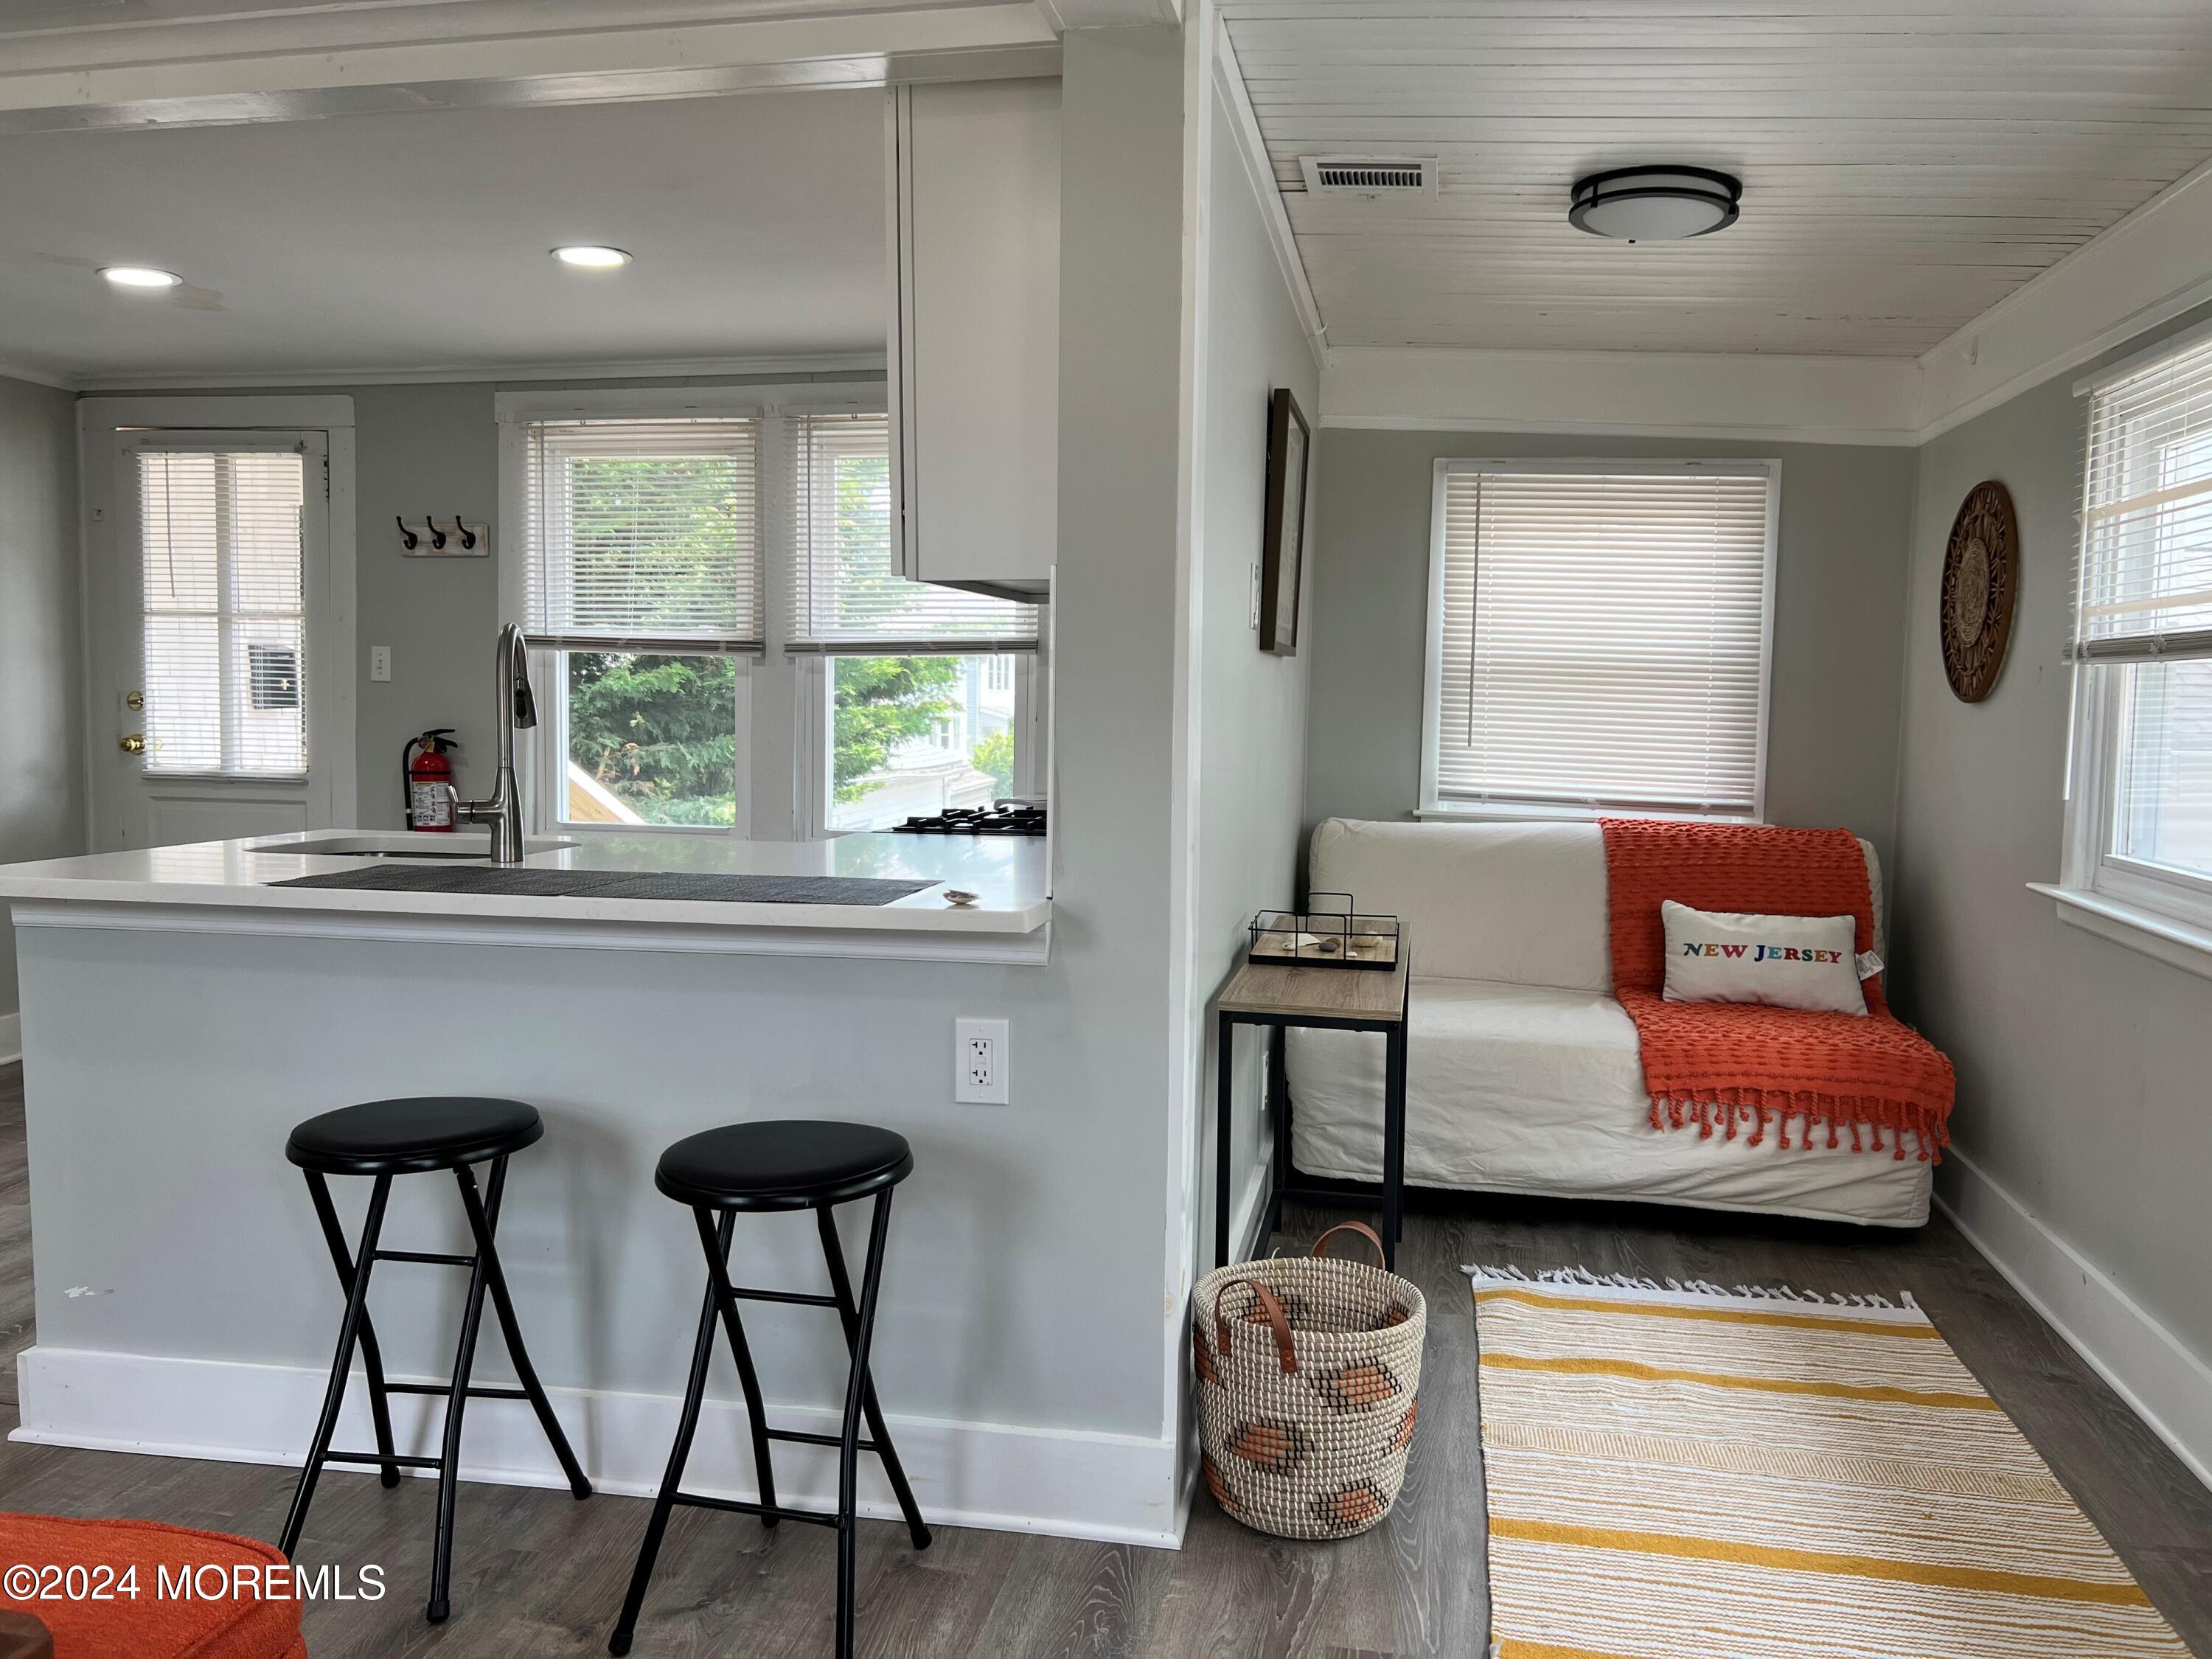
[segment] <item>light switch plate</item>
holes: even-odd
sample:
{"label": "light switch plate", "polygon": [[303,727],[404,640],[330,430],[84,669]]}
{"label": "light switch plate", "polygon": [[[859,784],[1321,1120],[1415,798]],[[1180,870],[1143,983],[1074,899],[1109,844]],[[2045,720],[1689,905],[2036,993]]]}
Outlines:
{"label": "light switch plate", "polygon": [[370,647],[369,678],[372,682],[389,682],[392,678],[392,650],[389,646],[377,645]]}
{"label": "light switch plate", "polygon": [[956,1020],[954,1100],[959,1103],[1008,1103],[1008,1022],[1004,1019],[962,1019]]}

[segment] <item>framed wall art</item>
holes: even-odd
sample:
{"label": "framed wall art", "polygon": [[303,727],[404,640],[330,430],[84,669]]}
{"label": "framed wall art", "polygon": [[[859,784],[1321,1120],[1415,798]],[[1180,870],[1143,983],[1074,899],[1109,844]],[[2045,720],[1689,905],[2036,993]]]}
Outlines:
{"label": "framed wall art", "polygon": [[1310,436],[1310,428],[1289,388],[1273,391],[1269,410],[1263,548],[1261,583],[1260,645],[1262,651],[1282,655],[1295,655],[1300,629],[1300,602]]}

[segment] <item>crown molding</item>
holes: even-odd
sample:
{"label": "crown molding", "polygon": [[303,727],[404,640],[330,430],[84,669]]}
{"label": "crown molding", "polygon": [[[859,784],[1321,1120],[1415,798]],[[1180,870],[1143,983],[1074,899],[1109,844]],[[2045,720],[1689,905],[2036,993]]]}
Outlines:
{"label": "crown molding", "polygon": [[2212,161],[2206,162],[2021,286],[1917,359],[1923,379],[1916,426],[1923,442],[2059,374],[2071,371],[2212,298]]}
{"label": "crown molding", "polygon": [[87,392],[453,383],[506,383],[562,380],[727,379],[763,375],[825,374],[882,375],[887,369],[883,351],[562,363],[449,365],[404,368],[332,368],[312,370],[180,373],[130,376],[86,376],[74,388]]}
{"label": "crown molding", "polygon": [[1905,447],[1917,441],[1914,416],[1919,369],[1905,358],[1544,350],[1480,350],[1331,346],[1323,369],[1320,422],[1333,427],[1660,435]]}
{"label": "crown molding", "polygon": [[70,378],[45,370],[32,368],[8,359],[0,358],[0,376],[61,390],[74,391],[81,389],[80,383]]}
{"label": "crown molding", "polygon": [[1326,368],[1326,324],[1317,306],[1234,47],[1224,19],[1215,24],[1213,70],[1218,89],[1226,100],[1231,128],[1236,137],[1237,152],[1261,209],[1275,253],[1318,367]]}

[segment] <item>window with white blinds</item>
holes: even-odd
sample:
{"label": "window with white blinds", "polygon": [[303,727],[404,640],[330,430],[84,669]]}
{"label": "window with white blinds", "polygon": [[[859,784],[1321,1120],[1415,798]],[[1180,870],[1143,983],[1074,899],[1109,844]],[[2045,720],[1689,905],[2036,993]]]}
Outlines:
{"label": "window with white blinds", "polygon": [[1440,463],[1431,612],[1427,807],[1491,805],[1546,812],[1644,811],[1756,818],[1761,811],[1776,474],[1771,464],[1455,462]]}
{"label": "window with white blinds", "polygon": [[2212,341],[2206,341],[2092,392],[2075,654],[2090,661],[2136,661],[2212,657]]}
{"label": "window with white blinds", "polygon": [[537,421],[526,427],[526,562],[524,626],[534,644],[582,650],[702,653],[758,650],[763,640],[760,598],[758,421],[727,418],[640,419]]}
{"label": "window with white blinds", "polygon": [[2078,676],[2067,834],[2067,883],[2203,929],[2212,926],[2212,339],[2179,344],[2144,366],[2124,366],[2090,390],[2072,653]]}
{"label": "window with white blinds", "polygon": [[303,588],[303,459],[297,451],[144,449],[138,455],[142,575],[145,767],[149,772],[297,778],[308,771]]}
{"label": "window with white blinds", "polygon": [[1035,650],[1038,634],[1037,610],[1032,606],[906,580],[899,574],[891,525],[888,416],[878,413],[799,416],[793,421],[798,512],[794,609],[789,649],[846,654],[966,653]]}

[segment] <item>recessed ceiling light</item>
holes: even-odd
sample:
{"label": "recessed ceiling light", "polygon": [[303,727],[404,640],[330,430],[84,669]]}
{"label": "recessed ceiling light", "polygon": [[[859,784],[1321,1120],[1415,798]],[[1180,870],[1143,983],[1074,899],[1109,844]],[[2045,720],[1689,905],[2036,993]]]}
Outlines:
{"label": "recessed ceiling light", "polygon": [[135,289],[155,290],[171,289],[182,285],[184,279],[176,273],[161,269],[134,265],[112,265],[100,268],[99,274],[114,286]]}
{"label": "recessed ceiling light", "polygon": [[1739,216],[1741,182],[1728,173],[1692,167],[1645,166],[1609,171],[1587,176],[1574,184],[1569,218],[1574,227],[1591,234],[1630,242],[1681,240],[1708,234],[1732,225]]}
{"label": "recessed ceiling light", "polygon": [[618,269],[630,263],[632,257],[627,251],[611,246],[592,245],[561,246],[552,250],[554,256],[566,264],[581,269],[598,270]]}

